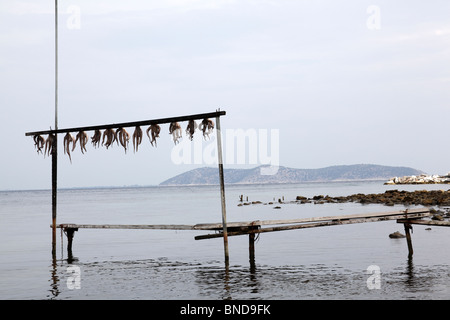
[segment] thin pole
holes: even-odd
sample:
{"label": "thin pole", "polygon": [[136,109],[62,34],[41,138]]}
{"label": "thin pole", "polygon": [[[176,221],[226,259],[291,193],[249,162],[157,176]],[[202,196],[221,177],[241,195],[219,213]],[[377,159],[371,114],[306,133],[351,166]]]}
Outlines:
{"label": "thin pole", "polygon": [[[54,137],[52,149],[52,253],[54,257],[56,254],[56,227],[57,205],[57,134],[55,134]],[[57,0],[55,0],[55,130],[59,129],[58,128],[58,4]]]}
{"label": "thin pole", "polygon": [[55,130],[58,130],[58,4],[57,0],[55,0]]}
{"label": "thin pole", "polygon": [[223,169],[222,150],[221,135],[220,122],[220,118],[218,115],[216,118],[216,130],[218,154],[219,177],[220,179],[221,203],[222,215],[223,235],[224,243],[225,265],[228,266],[229,264],[228,237],[227,232],[226,216],[225,193],[224,178]]}

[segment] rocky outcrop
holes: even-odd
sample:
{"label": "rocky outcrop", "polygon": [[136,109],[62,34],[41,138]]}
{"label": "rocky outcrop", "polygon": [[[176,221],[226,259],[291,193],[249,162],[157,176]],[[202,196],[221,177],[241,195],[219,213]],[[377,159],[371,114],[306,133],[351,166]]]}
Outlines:
{"label": "rocky outcrop", "polygon": [[[315,204],[336,203],[341,203],[352,202],[364,204],[383,204],[388,206],[399,205],[411,206],[412,205],[421,205],[430,207],[434,206],[445,207],[450,207],[450,190],[422,190],[410,191],[388,190],[383,193],[375,194],[364,194],[360,193],[347,196],[332,197],[328,195],[318,195],[311,197],[297,196],[295,200],[287,201],[285,202],[284,197],[277,200],[279,204],[286,204],[290,203],[301,204],[311,203]],[[256,204],[260,204],[263,202],[259,201],[245,202],[243,200],[243,196],[241,196],[238,206]],[[434,212],[435,213],[447,216],[448,214],[442,211]],[[275,204],[272,202],[262,204]]]}
{"label": "rocky outcrop", "polygon": [[385,185],[408,184],[446,184],[450,183],[450,173],[448,173],[448,174],[444,176],[434,175],[430,175],[422,174],[417,176],[413,175],[412,176],[394,177],[389,180],[390,181],[385,182]]}
{"label": "rocky outcrop", "polygon": [[362,194],[362,193],[345,196],[333,197],[320,195],[309,198],[298,196],[296,201],[300,203],[309,203],[313,202],[317,204],[326,203],[335,203],[354,202],[364,204],[384,204],[390,206],[399,204],[404,205],[444,206],[450,206],[450,191],[440,190],[422,190],[410,191],[388,190],[386,192],[378,194]]}

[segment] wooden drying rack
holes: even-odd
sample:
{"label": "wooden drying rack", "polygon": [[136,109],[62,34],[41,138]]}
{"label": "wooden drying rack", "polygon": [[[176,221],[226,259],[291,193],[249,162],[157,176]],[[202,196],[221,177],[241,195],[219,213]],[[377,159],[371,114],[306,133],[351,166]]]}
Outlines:
{"label": "wooden drying rack", "polygon": [[[57,134],[72,132],[102,130],[116,128],[123,128],[159,124],[163,124],[175,122],[182,122],[192,120],[200,120],[204,119],[215,118],[216,122],[215,126],[216,132],[216,137],[218,149],[218,161],[220,184],[221,200],[222,222],[222,231],[224,239],[224,248],[225,262],[228,266],[229,256],[226,217],[225,192],[222,155],[222,148],[220,122],[220,117],[226,115],[225,111],[216,110],[216,112],[205,113],[181,116],[148,120],[89,126],[67,128],[62,129],[34,131],[25,133],[26,136],[46,135],[54,135],[51,151],[52,157],[52,243],[52,252],[55,257],[56,251],[56,228],[58,227],[56,222],[57,216],[57,139]],[[74,231],[78,231],[78,227],[66,228],[62,227],[67,231],[66,233],[69,239],[70,247],[70,251]]]}

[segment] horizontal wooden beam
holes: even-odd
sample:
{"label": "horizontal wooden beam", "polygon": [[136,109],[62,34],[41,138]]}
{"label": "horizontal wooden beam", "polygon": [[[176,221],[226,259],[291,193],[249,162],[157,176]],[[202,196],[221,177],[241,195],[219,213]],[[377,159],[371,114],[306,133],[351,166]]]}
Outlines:
{"label": "horizontal wooden beam", "polygon": [[450,221],[429,220],[424,220],[410,219],[401,219],[397,220],[397,223],[402,223],[415,224],[426,225],[441,226],[445,226],[449,227],[450,225]]}
{"label": "horizontal wooden beam", "polygon": [[[142,225],[110,224],[74,224],[65,223],[61,224],[57,224],[57,228],[70,229],[79,229],[77,228],[86,229],[142,229],[179,230],[211,230],[222,229],[222,227],[216,229],[216,224],[208,224],[186,225],[164,225],[160,224],[156,225]],[[233,228],[253,226],[259,226],[258,224],[250,223],[251,224],[236,222],[234,223],[227,224],[227,228],[233,229]]]}
{"label": "horizontal wooden beam", "polygon": [[81,229],[79,228],[88,229],[143,229],[176,230],[194,230],[192,225],[133,225],[101,224],[59,224],[56,228],[71,229]]}
{"label": "horizontal wooden beam", "polygon": [[[336,219],[329,221],[325,221],[310,223],[305,223],[289,225],[283,225],[272,227],[263,228],[257,229],[250,229],[232,232],[228,232],[227,235],[230,236],[244,235],[248,234],[281,231],[300,229],[307,228],[341,225],[360,223],[373,222],[385,221],[390,220],[397,220],[405,217],[403,215],[395,215],[391,216],[371,217],[362,218],[344,219],[345,220]],[[211,234],[196,236],[194,240],[200,240],[223,237],[223,233],[217,233],[215,234]],[[411,217],[418,218],[422,218],[428,216],[426,213],[411,213]]]}
{"label": "horizontal wooden beam", "polygon": [[[363,218],[374,218],[378,217],[381,218],[390,217],[392,218],[388,220],[393,220],[392,216],[397,216],[404,215],[401,217],[406,217],[405,214],[409,216],[413,214],[425,214],[422,216],[426,216],[430,215],[430,210],[425,208],[423,209],[416,209],[400,210],[388,212],[369,213],[334,216],[315,217],[283,220],[274,220],[252,221],[231,223],[227,223],[227,226],[233,226],[238,227],[238,226],[271,225],[294,224],[300,223],[315,222],[326,221],[343,220]],[[216,223],[214,224],[197,224],[195,229],[222,229],[222,223]]]}
{"label": "horizontal wooden beam", "polygon": [[208,118],[213,118],[223,116],[227,113],[224,111],[217,111],[215,112],[198,114],[182,116],[139,121],[118,123],[99,125],[79,127],[68,128],[55,130],[48,130],[29,132],[25,133],[26,136],[42,135],[49,134],[54,134],[72,132],[86,131],[101,130],[113,128],[125,128],[130,127],[143,126],[155,124],[162,124],[174,122],[179,122],[192,120],[196,120]]}

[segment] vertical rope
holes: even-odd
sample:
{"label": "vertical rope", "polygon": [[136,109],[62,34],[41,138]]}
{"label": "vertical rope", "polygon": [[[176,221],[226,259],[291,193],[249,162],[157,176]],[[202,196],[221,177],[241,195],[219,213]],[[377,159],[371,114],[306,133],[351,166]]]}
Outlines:
{"label": "vertical rope", "polygon": [[55,0],[55,130],[58,130],[58,2],[59,1]]}

